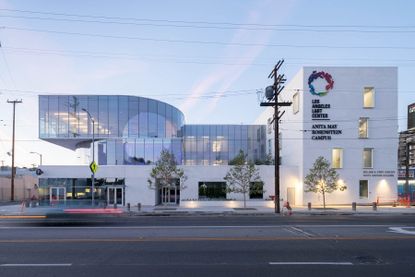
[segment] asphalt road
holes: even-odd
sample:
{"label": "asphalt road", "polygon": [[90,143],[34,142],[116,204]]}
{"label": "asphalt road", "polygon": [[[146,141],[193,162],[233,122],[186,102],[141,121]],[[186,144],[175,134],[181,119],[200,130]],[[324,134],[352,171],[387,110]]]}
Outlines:
{"label": "asphalt road", "polygon": [[368,276],[369,274],[379,276],[413,276],[415,272],[415,217],[408,215],[403,216],[313,216],[291,217],[267,216],[232,216],[104,217],[60,218],[48,219],[0,220],[0,276],[269,276]]}

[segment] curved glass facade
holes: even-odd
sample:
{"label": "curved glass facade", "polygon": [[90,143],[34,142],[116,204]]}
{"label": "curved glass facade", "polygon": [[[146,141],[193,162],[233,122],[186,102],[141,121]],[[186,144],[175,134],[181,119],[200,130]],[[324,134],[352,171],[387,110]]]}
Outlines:
{"label": "curved glass facade", "polygon": [[[166,149],[175,155],[178,164],[191,165],[227,165],[242,149],[247,155],[249,160],[261,163],[266,159],[266,125],[184,125],[184,116],[182,112],[173,106],[156,100],[134,96],[84,95],[45,95],[39,97],[39,137],[50,142],[72,149],[91,147],[93,132],[95,136],[95,160],[101,165],[145,165],[155,163],[159,158],[162,149]],[[90,114],[94,121],[94,132],[92,122],[86,111]]]}
{"label": "curved glass facade", "polygon": [[113,138],[171,138],[178,137],[178,133],[184,125],[184,116],[182,112],[176,108],[166,103],[151,99],[134,96],[79,95],[54,95],[52,96],[39,96],[39,137],[42,139],[65,138],[71,139],[72,138],[92,138],[92,123],[84,109],[87,110],[95,121],[95,130],[94,134],[97,139]]}

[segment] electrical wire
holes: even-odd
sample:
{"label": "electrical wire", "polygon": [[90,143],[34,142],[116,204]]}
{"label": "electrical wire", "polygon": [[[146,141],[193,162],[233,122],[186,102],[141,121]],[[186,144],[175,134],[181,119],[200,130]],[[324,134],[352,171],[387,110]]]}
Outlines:
{"label": "electrical wire", "polygon": [[172,39],[167,39],[144,37],[132,36],[110,35],[91,33],[74,32],[53,30],[30,28],[17,27],[9,26],[3,26],[0,28],[5,29],[19,31],[23,31],[58,34],[66,35],[90,37],[133,40],[153,42],[170,43],[195,44],[210,45],[240,46],[245,47],[256,47],[260,46],[267,47],[280,47],[301,48],[305,48],[342,49],[371,49],[394,50],[415,50],[415,47],[409,46],[363,46],[351,45],[347,46],[339,45],[328,45],[324,44],[320,45],[280,44],[251,43],[226,42],[220,41],[194,40]]}

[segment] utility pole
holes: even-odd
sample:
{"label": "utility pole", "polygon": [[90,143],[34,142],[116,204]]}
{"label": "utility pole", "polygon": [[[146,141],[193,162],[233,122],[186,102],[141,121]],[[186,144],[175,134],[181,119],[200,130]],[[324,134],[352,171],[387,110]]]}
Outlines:
{"label": "utility pole", "polygon": [[285,111],[280,112],[278,108],[281,106],[290,106],[293,102],[279,102],[278,97],[281,92],[284,88],[283,84],[284,84],[286,80],[284,74],[277,73],[284,62],[284,60],[279,60],[267,78],[273,78],[275,83],[271,86],[268,86],[265,91],[265,96],[268,101],[266,102],[261,102],[259,106],[270,106],[274,107],[274,113],[273,118],[270,124],[274,124],[274,148],[275,156],[274,160],[275,172],[275,194],[274,205],[275,213],[280,213],[280,163],[279,126],[279,122]]}
{"label": "utility pole", "polygon": [[15,171],[15,167],[14,163],[15,159],[15,108],[16,104],[22,103],[22,100],[12,100],[14,101],[7,100],[7,103],[9,103],[13,104],[13,126],[12,131],[13,129],[12,140],[12,159],[11,178],[11,201],[14,201],[14,187]]}

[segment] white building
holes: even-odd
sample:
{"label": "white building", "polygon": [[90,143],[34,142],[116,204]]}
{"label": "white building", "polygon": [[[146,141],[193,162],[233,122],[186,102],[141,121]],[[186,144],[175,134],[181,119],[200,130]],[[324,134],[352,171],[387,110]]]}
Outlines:
{"label": "white building", "polygon": [[[263,164],[267,152],[273,154],[273,127],[261,125],[185,125],[182,113],[170,105],[150,99],[124,96],[40,96],[40,138],[73,149],[90,146],[92,131],[85,109],[90,111],[89,119],[95,118],[96,160],[100,164],[97,172],[96,199],[111,204],[141,203],[147,205],[170,204],[197,208],[212,205],[220,205],[228,207],[240,207],[243,196],[224,192],[224,177],[229,168],[228,164],[242,148],[249,158]],[[293,205],[322,204],[319,196],[313,193],[305,193],[303,181],[316,159],[321,156],[327,159],[338,172],[342,183],[347,186],[347,190],[335,192],[327,196],[327,204],[340,204],[381,202],[389,202],[397,198],[397,160],[398,138],[397,105],[397,67],[304,67],[286,86],[280,96],[281,100],[292,101],[293,105],[287,108],[280,125],[281,139],[281,182],[280,197]],[[91,198],[91,173],[87,166],[43,166],[39,182],[39,194],[45,202],[70,202],[75,199],[89,202]],[[178,157],[178,162],[188,177],[184,189],[161,188],[156,191],[148,189],[147,180],[154,163],[157,159],[161,150],[166,148]],[[273,206],[274,186],[274,165],[258,165],[263,182],[264,193],[250,196],[250,206]],[[274,112],[268,108],[261,117],[260,124],[265,124]],[[201,189],[208,187],[209,193]]]}
{"label": "white building", "polygon": [[[286,86],[280,97],[281,101],[292,101],[293,105],[287,108],[280,122],[281,149],[281,166],[297,166],[298,170],[293,178],[294,182],[285,179],[281,180],[291,198],[296,198],[295,203],[305,205],[309,202],[318,204],[322,201],[316,193],[305,193],[303,181],[316,159],[321,156],[328,160],[340,175],[340,181],[347,186],[347,190],[334,192],[327,197],[328,204],[340,204],[381,202],[389,202],[397,199],[397,163],[398,131],[397,108],[398,103],[397,84],[397,67],[303,67]],[[274,135],[272,126],[268,126],[267,145],[269,150],[273,155]],[[263,121],[272,117],[273,112],[270,108],[261,117]]]}

